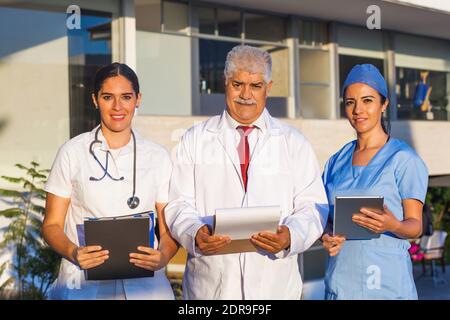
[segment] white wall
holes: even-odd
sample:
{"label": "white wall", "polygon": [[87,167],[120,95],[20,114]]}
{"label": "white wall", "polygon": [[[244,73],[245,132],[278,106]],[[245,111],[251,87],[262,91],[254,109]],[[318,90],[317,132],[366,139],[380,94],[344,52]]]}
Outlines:
{"label": "white wall", "polygon": [[369,31],[364,28],[341,24],[337,25],[337,41],[339,45],[338,52],[340,54],[367,57],[380,59],[384,59],[383,42],[381,31],[375,30]]}
{"label": "white wall", "polygon": [[[450,174],[450,122],[426,121],[398,121],[392,123],[392,136],[403,139],[413,146],[426,163],[431,175]],[[347,120],[331,120],[281,119],[300,130],[311,142],[322,167],[330,156],[340,149],[346,143],[356,138],[355,134]],[[135,120],[135,128],[148,139],[166,146],[172,153],[183,132],[193,125],[209,117],[179,117],[157,116],[138,116]]]}
{"label": "white wall", "polygon": [[[15,15],[15,20],[4,21],[9,15],[2,10],[4,17],[0,17],[3,21],[0,25],[0,37],[2,41],[2,48],[0,56],[0,86],[1,90],[0,117],[4,124],[0,131],[0,175],[15,175],[22,172],[14,168],[15,163],[29,164],[30,160],[38,162],[48,169],[51,165],[57,149],[69,136],[68,45],[65,26],[64,22],[65,14],[59,13],[39,13],[30,10],[28,14]],[[7,185],[0,179],[0,187]]]}
{"label": "white wall", "polygon": [[[65,13],[48,13],[29,10],[23,10],[20,16],[14,15],[12,9],[1,8],[0,13],[0,86],[1,90],[0,119],[5,124],[0,127],[0,175],[13,176],[20,175],[24,172],[14,167],[15,162],[27,165],[32,161],[38,162],[45,168],[50,168],[58,147],[69,138],[68,43],[65,26]],[[11,252],[5,250],[0,258],[0,264],[11,259]],[[0,179],[0,188],[11,187],[18,188]],[[4,227],[10,220],[0,217],[0,227]],[[7,277],[9,273],[5,272],[0,279],[0,285]],[[0,200],[0,210],[5,208],[6,204]]]}

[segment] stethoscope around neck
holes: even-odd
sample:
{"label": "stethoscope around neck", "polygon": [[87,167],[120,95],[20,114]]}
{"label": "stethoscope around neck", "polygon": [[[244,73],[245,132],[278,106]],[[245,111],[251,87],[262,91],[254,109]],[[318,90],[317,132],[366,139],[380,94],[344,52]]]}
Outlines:
{"label": "stethoscope around neck", "polygon": [[[110,152],[111,151],[107,150],[105,165],[104,167],[96,156],[93,149],[94,145],[98,143],[103,143],[98,138],[98,134],[102,126],[99,126],[95,133],[95,139],[90,143],[89,150],[90,153],[99,165],[103,170],[104,172],[102,177],[98,178],[92,176],[88,179],[91,181],[101,181],[107,176],[114,181],[120,181],[124,180],[124,176],[117,178],[113,177],[108,171],[108,167]],[[132,196],[127,200],[127,204],[131,210],[137,208],[140,202],[139,197],[135,196],[136,184],[136,139],[133,130],[131,130],[131,134],[133,139],[133,189]]]}

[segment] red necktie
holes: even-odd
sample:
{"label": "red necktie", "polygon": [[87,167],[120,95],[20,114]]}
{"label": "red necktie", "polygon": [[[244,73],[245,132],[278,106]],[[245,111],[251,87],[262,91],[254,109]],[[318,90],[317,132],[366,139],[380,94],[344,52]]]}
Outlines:
{"label": "red necktie", "polygon": [[249,165],[250,155],[249,145],[248,140],[248,136],[254,128],[255,127],[243,126],[238,126],[237,129],[241,137],[240,141],[237,148],[239,156],[241,169],[241,173],[244,185],[244,188],[246,192],[247,184],[247,170]]}

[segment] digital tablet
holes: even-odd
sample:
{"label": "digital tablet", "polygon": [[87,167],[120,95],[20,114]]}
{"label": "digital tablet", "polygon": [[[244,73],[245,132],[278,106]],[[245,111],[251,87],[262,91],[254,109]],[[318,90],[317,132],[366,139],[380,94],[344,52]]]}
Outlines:
{"label": "digital tablet", "polygon": [[338,234],[345,235],[347,240],[366,240],[380,237],[380,235],[360,226],[352,221],[352,215],[356,213],[360,213],[360,209],[363,207],[383,210],[384,197],[380,196],[337,196],[335,199],[334,213],[333,232],[334,235]]}

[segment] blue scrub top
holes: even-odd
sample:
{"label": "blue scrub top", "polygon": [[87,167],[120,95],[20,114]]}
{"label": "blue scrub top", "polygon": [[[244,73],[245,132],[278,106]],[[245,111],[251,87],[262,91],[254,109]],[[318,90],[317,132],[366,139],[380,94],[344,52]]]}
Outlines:
{"label": "blue scrub top", "polygon": [[[330,207],[330,213],[334,212],[334,202],[336,196],[384,196],[384,202],[397,219],[403,220],[402,199],[416,199],[424,203],[427,190],[428,178],[428,170],[423,161],[409,145],[403,141],[391,138],[374,156],[366,166],[352,166],[353,155],[356,145],[356,140],[347,144],[329,159],[325,166],[323,180],[325,186]],[[391,233],[383,233],[378,239],[364,240],[347,240],[337,256],[329,258],[325,279],[326,299],[417,299],[417,294],[412,273],[412,266],[408,251],[410,246],[407,240],[399,238]],[[331,221],[334,215],[330,214]]]}

